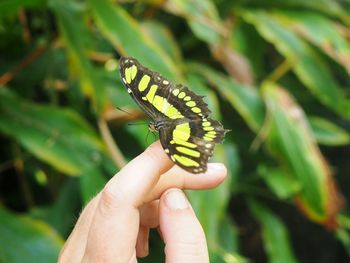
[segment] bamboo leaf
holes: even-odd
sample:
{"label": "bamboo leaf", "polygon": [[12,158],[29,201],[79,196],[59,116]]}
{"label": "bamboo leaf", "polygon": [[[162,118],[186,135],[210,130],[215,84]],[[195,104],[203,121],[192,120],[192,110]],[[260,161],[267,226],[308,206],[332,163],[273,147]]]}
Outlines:
{"label": "bamboo leaf", "polygon": [[220,35],[222,30],[221,23],[218,13],[215,6],[212,1],[208,0],[197,0],[191,1],[173,0],[169,0],[171,1],[166,1],[165,8],[168,11],[172,13],[185,18],[194,33],[198,38],[211,44],[217,44],[220,40]]}
{"label": "bamboo leaf", "polygon": [[250,210],[254,216],[258,221],[262,228],[262,232],[263,244],[266,252],[271,263],[278,263],[282,262],[289,263],[294,263],[298,262],[293,252],[290,242],[287,230],[285,226],[281,220],[264,206],[258,202],[254,200],[249,200],[249,206]]}
{"label": "bamboo leaf", "polygon": [[318,143],[331,146],[345,145],[350,143],[350,134],[345,130],[341,128],[335,124],[331,122],[326,119],[318,117],[309,117],[309,121],[315,137]]}
{"label": "bamboo leaf", "polygon": [[20,263],[24,262],[31,263],[39,263],[56,262],[60,249],[63,244],[62,238],[51,228],[44,222],[25,216],[18,216],[14,215],[2,208],[0,208],[0,245],[1,249],[0,256],[0,262],[13,263]]}
{"label": "bamboo leaf", "polygon": [[69,175],[80,175],[85,171],[100,165],[102,155],[105,151],[103,144],[91,128],[81,117],[71,110],[58,108],[50,106],[35,105],[19,98],[4,88],[0,89],[0,130],[9,136],[13,137],[29,151],[38,158],[48,163],[60,171]]}
{"label": "bamboo leaf", "polygon": [[333,77],[326,63],[306,42],[301,39],[293,32],[284,27],[268,13],[263,11],[246,11],[242,13],[243,18],[248,22],[253,24],[263,37],[273,44],[277,48],[280,53],[288,59],[294,72],[315,97],[319,99],[323,103],[340,115],[350,119],[350,103],[348,99],[346,99],[344,92],[339,86]]}
{"label": "bamboo leaf", "polygon": [[148,20],[144,22],[143,22],[141,26],[142,31],[146,35],[153,39],[163,50],[164,53],[169,55],[172,61],[177,64],[177,65],[182,63],[182,60],[181,51],[174,37],[171,33],[169,29],[160,23],[157,22],[153,20]]}
{"label": "bamboo leaf", "polygon": [[290,11],[281,11],[273,13],[273,17],[282,25],[295,32],[313,44],[320,48],[324,52],[344,67],[350,75],[350,47],[343,25],[335,22],[329,18],[320,14],[308,11],[303,11],[299,10],[298,12]]}
{"label": "bamboo leaf", "polygon": [[210,84],[216,88],[222,97],[231,103],[231,104],[238,112],[253,131],[258,132],[264,121],[264,106],[259,94],[256,89],[250,86],[239,84],[231,78],[219,73],[212,69],[206,66],[199,64],[189,64],[190,70],[199,74],[203,76]]}
{"label": "bamboo leaf", "polygon": [[58,19],[59,28],[65,42],[73,69],[75,70],[79,77],[81,89],[84,94],[92,99],[96,111],[98,115],[102,114],[106,109],[108,102],[105,88],[99,77],[95,72],[93,65],[88,58],[86,49],[91,45],[91,37],[84,23],[82,7],[77,8],[77,6],[74,2],[63,0],[65,1],[50,1],[51,8],[53,9]]}
{"label": "bamboo leaf", "polygon": [[32,9],[45,7],[47,2],[47,0],[4,0],[0,2],[0,17],[5,16],[9,17],[7,16],[15,15],[17,11],[21,8],[28,8]]}
{"label": "bamboo leaf", "polygon": [[341,201],[340,196],[336,189],[332,176],[331,171],[316,144],[306,119],[302,110],[295,102],[287,92],[276,85],[270,82],[263,85],[263,94],[265,102],[268,108],[268,118],[270,126],[270,130],[268,136],[268,144],[272,152],[286,167],[291,175],[300,183],[302,188],[298,198],[298,204],[310,219],[323,224],[329,227],[334,227],[337,214],[341,206]]}
{"label": "bamboo leaf", "polygon": [[119,53],[137,58],[143,64],[160,73],[171,80],[181,80],[181,75],[178,69],[168,55],[147,35],[143,33],[139,24],[123,9],[117,4],[113,4],[107,0],[90,0],[89,2],[98,27],[104,35],[115,47]]}
{"label": "bamboo leaf", "polygon": [[273,168],[262,165],[258,167],[258,173],[262,176],[269,187],[279,199],[284,199],[291,198],[298,194],[302,188],[300,182],[288,174],[287,172],[277,168]]}

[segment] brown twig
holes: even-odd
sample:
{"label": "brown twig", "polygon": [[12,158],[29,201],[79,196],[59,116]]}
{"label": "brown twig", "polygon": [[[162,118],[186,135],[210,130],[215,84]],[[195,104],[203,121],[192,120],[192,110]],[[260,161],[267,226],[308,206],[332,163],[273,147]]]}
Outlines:
{"label": "brown twig", "polygon": [[28,24],[27,16],[25,11],[22,7],[18,12],[18,15],[19,21],[23,28],[23,34],[22,34],[24,42],[28,44],[29,43],[31,42],[31,35]]}
{"label": "brown twig", "polygon": [[110,152],[112,158],[115,163],[118,167],[119,168],[121,168],[126,165],[126,161],[111,134],[107,124],[105,120],[101,118],[100,118],[98,122],[98,126],[102,137]]}
{"label": "brown twig", "polygon": [[16,75],[29,65],[39,57],[47,50],[48,46],[46,45],[41,45],[43,46],[38,46],[34,51],[30,53],[17,65],[14,68],[0,76],[0,85],[5,85],[13,79],[15,75]]}
{"label": "brown twig", "polygon": [[88,55],[91,60],[96,62],[103,63],[104,63],[110,59],[114,58],[113,54],[104,52],[99,52],[90,50],[89,52],[88,50]]}
{"label": "brown twig", "polygon": [[14,163],[14,167],[16,171],[18,179],[19,186],[25,202],[28,209],[34,206],[34,200],[26,177],[24,173],[24,164],[23,159],[16,159]]}
{"label": "brown twig", "polygon": [[288,59],[286,59],[276,68],[275,69],[273,72],[268,75],[265,81],[277,82],[280,79],[292,68],[294,64],[295,63]]}

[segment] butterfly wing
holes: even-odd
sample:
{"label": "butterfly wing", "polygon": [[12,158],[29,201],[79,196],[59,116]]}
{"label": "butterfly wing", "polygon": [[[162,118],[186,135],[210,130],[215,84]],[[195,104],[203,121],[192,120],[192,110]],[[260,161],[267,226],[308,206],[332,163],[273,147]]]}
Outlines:
{"label": "butterfly wing", "polygon": [[174,120],[186,118],[191,119],[200,119],[207,116],[210,112],[202,97],[195,94],[186,87],[182,85],[175,85],[170,82],[159,74],[150,70],[142,65],[134,58],[120,58],[120,72],[122,80],[132,98],[137,102],[140,107],[149,117],[155,121]]}
{"label": "butterfly wing", "polygon": [[186,86],[173,84],[159,74],[150,70],[142,65],[134,58],[120,58],[120,72],[122,80],[129,93],[141,108],[155,123],[159,130],[161,143],[165,151],[172,160],[178,165],[184,169],[192,173],[201,173],[206,171],[208,159],[212,156],[215,144],[221,143],[226,131],[219,122],[208,118],[210,111],[202,98],[191,91]]}
{"label": "butterfly wing", "polygon": [[202,173],[206,171],[208,159],[212,156],[215,144],[217,143],[221,143],[227,130],[223,129],[222,125],[218,121],[208,118],[204,118],[199,120],[190,120],[183,122],[174,123],[171,125],[167,125],[160,129],[160,141],[165,151],[171,159],[174,162],[182,168],[192,173]]}

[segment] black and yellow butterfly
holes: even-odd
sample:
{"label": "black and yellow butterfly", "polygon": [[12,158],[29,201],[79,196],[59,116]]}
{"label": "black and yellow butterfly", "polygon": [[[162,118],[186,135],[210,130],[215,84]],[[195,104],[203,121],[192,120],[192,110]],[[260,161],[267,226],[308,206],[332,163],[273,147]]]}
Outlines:
{"label": "black and yellow butterfly", "polygon": [[221,143],[227,130],[226,131],[219,122],[208,117],[210,111],[202,98],[191,91],[186,87],[182,85],[176,85],[172,83],[159,74],[143,66],[135,58],[122,57],[120,60],[120,72],[122,80],[128,92],[141,108],[151,119],[150,128],[159,132],[161,143],[165,151],[172,161],[184,169],[192,173],[201,173],[206,171],[208,159],[212,156],[215,144]]}

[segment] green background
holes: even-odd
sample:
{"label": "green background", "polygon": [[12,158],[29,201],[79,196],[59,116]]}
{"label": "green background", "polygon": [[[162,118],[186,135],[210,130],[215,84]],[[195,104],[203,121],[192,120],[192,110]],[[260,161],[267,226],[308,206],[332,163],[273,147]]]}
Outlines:
{"label": "green background", "polygon": [[[33,262],[55,262],[61,248],[82,208],[125,163],[140,153],[154,140],[146,125],[128,125],[148,121],[127,93],[119,78],[118,63],[119,56],[132,56],[173,82],[187,85],[198,94],[203,95],[213,113],[231,132],[227,134],[223,144],[217,146],[213,160],[225,163],[229,170],[229,177],[219,188],[206,191],[188,191],[188,195],[207,236],[211,262],[348,262],[350,258],[350,218],[346,204],[350,191],[350,101],[349,97],[350,75],[350,2],[330,0],[309,1],[299,0],[170,0],[126,1],[91,0],[2,0],[0,6],[0,263]],[[155,230],[151,235],[149,256],[139,262],[163,262],[163,246]]]}

